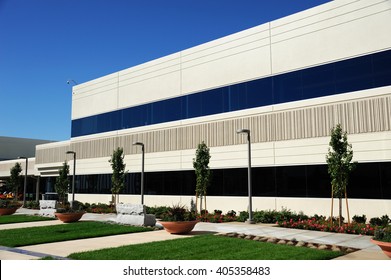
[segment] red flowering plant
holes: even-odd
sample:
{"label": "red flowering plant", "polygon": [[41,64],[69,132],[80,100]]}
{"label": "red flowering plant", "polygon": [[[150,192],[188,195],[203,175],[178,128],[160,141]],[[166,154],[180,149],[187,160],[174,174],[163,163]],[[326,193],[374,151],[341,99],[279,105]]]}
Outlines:
{"label": "red flowering plant", "polygon": [[282,227],[291,228],[311,230],[340,233],[354,234],[367,235],[374,235],[375,229],[376,231],[377,226],[373,226],[369,224],[359,223],[353,222],[349,224],[344,224],[339,226],[334,219],[330,224],[330,220],[323,217],[319,219],[313,217],[308,219],[293,221],[295,220],[283,221],[278,221],[277,224]]}
{"label": "red flowering plant", "polygon": [[221,210],[215,210],[213,214],[211,213],[204,213],[198,216],[197,215],[197,220],[204,222],[216,223],[220,223],[227,222],[236,221],[236,212],[232,210],[227,212],[224,216],[224,213],[223,215]]}

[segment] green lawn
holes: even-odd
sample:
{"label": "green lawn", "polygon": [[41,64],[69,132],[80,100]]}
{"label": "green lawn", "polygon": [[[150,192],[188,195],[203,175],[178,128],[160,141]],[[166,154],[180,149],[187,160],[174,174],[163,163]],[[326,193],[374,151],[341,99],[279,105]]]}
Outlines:
{"label": "green lawn", "polygon": [[46,217],[29,215],[22,215],[17,214],[19,215],[10,215],[0,216],[0,224],[20,223],[29,222],[41,221],[54,220],[54,218],[50,218]]}
{"label": "green lawn", "polygon": [[312,249],[308,248],[274,244],[221,236],[209,235],[203,235],[192,237],[166,241],[162,241],[142,244],[125,246],[114,248],[71,254],[68,258],[80,260],[326,260],[338,257],[341,253],[336,252]]}
{"label": "green lawn", "polygon": [[25,246],[30,245],[71,240],[97,237],[121,234],[147,231],[151,231],[151,228],[147,228],[130,226],[100,222],[81,221],[79,222],[66,224],[38,227],[25,228],[0,230],[0,245],[4,246],[13,247]]}

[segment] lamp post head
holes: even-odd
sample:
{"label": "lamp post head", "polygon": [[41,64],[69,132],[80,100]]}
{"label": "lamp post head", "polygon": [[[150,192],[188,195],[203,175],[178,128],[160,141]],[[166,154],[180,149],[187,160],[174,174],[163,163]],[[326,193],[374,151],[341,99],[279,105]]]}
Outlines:
{"label": "lamp post head", "polygon": [[140,142],[134,142],[133,145],[136,145],[144,147],[144,143]]}
{"label": "lamp post head", "polygon": [[236,131],[237,134],[246,133],[246,134],[250,134],[250,130],[248,129],[240,129]]}
{"label": "lamp post head", "polygon": [[76,152],[72,151],[67,151],[66,154],[73,154],[73,158],[76,159]]}

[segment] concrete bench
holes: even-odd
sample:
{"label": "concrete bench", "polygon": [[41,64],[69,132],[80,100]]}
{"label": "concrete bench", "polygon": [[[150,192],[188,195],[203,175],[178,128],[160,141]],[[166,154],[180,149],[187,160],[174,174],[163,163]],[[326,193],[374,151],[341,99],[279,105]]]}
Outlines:
{"label": "concrete bench", "polygon": [[121,224],[125,224],[137,226],[155,226],[156,222],[155,216],[150,214],[146,214],[146,206],[141,204],[117,204],[116,206],[117,216],[115,221]]}
{"label": "concrete bench", "polygon": [[55,200],[41,200],[39,201],[40,209],[38,213],[40,216],[51,217],[55,217],[54,213],[56,212],[56,205],[57,201]]}

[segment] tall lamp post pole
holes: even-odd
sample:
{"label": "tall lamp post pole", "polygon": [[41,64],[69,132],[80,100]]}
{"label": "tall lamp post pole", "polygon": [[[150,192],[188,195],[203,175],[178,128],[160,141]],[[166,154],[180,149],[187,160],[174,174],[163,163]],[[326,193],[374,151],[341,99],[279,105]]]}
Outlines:
{"label": "tall lamp post pole", "polygon": [[24,184],[23,199],[23,203],[22,207],[25,207],[26,197],[27,181],[28,164],[28,158],[26,157],[19,157],[19,159],[25,159],[25,169]]}
{"label": "tall lamp post pole", "polygon": [[75,199],[75,180],[76,164],[76,152],[72,151],[67,151],[66,154],[73,154],[73,168],[72,185],[72,197],[71,206],[73,209],[73,203]]}
{"label": "tall lamp post pole", "polygon": [[249,209],[249,217],[246,223],[253,224],[255,223],[252,216],[252,189],[251,170],[251,147],[250,130],[248,129],[240,129],[236,131],[238,135],[239,134],[247,134],[248,148],[248,189]]}
{"label": "tall lamp post pole", "polygon": [[141,204],[144,204],[144,164],[145,152],[144,143],[140,142],[134,142],[133,145],[141,146],[142,150],[142,161],[141,178]]}

